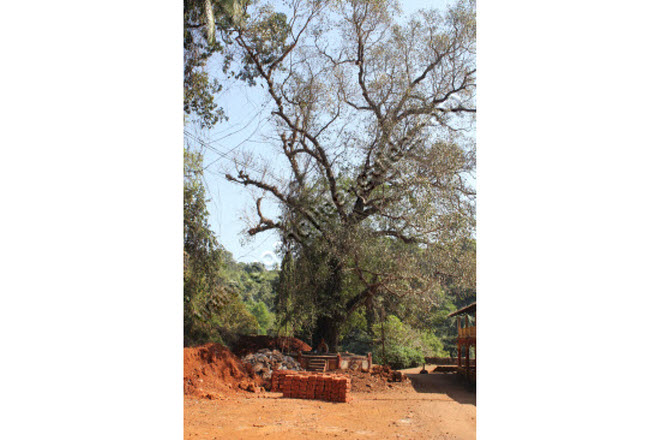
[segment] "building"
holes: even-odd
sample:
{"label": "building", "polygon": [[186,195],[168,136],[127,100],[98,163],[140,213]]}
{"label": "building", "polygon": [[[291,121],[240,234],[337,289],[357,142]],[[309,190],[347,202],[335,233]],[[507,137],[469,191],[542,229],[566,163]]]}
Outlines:
{"label": "building", "polygon": [[476,383],[476,302],[447,315],[451,317],[456,316],[458,329],[457,348],[458,357],[457,362],[457,373],[461,375],[471,383]]}

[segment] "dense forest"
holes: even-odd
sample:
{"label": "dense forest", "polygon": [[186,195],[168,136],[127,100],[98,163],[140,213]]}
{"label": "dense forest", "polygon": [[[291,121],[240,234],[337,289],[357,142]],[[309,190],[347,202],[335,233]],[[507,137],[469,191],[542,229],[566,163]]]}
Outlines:
{"label": "dense forest", "polygon": [[[188,136],[184,153],[184,338],[187,345],[213,341],[230,344],[240,333],[295,336],[315,347],[323,338],[333,351],[372,352],[377,362],[403,367],[421,364],[425,356],[453,356],[456,322],[447,315],[476,299],[475,262],[476,253],[474,172],[476,160],[473,130],[476,86],[474,1],[460,1],[443,12],[425,9],[410,17],[402,17],[397,2],[380,0],[309,1],[266,4],[249,2],[185,1],[184,28],[184,82],[186,123],[209,129],[227,117],[216,97],[224,77],[260,86],[270,101],[273,145],[288,164],[288,179],[273,179],[269,162],[243,156],[225,176],[238,190],[255,196],[254,221],[245,230],[251,236],[274,230],[281,237],[281,265],[269,271],[262,263],[237,263],[210,229],[204,178],[204,149]],[[261,207],[265,198],[280,207],[278,218],[267,218]],[[209,72],[208,59],[222,59],[222,72]]]}

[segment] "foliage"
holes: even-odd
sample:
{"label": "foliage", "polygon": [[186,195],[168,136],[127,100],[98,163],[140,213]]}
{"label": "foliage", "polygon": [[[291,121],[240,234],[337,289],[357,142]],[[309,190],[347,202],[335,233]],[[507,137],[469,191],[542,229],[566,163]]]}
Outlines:
{"label": "foliage", "polygon": [[432,300],[440,286],[474,287],[474,193],[469,180],[475,164],[474,141],[470,134],[474,113],[475,74],[475,31],[473,2],[461,2],[442,15],[436,11],[420,12],[405,23],[397,22],[395,2],[370,0],[333,2],[315,1],[295,3],[284,39],[277,40],[277,58],[262,53],[262,45],[252,32],[271,15],[257,12],[236,29],[235,42],[272,99],[275,134],[281,141],[281,152],[289,165],[290,179],[286,182],[270,180],[266,167],[258,175],[236,162],[237,174],[226,177],[276,200],[283,212],[276,220],[263,216],[260,197],[256,204],[257,222],[247,231],[252,235],[269,230],[279,230],[289,259],[287,273],[281,278],[279,303],[286,322],[314,326],[313,339],[325,338],[332,350],[338,347],[343,326],[358,308],[367,305],[366,319],[373,321],[373,303],[386,296]]}
{"label": "foliage", "polygon": [[[235,77],[254,85],[255,73],[250,60],[244,58],[237,68],[238,72],[232,70],[235,55],[232,49],[234,30],[248,20],[247,7],[253,1],[247,0],[184,0],[184,111],[186,115],[195,115],[201,128],[210,128],[220,120],[226,118],[222,108],[216,102],[215,95],[223,89],[217,76],[211,76],[207,66],[212,59],[216,59],[222,66],[220,70],[224,77]],[[253,24],[251,35],[265,58],[277,56],[281,49],[281,35],[286,29],[286,16],[274,12],[268,8],[261,8],[263,20]]]}
{"label": "foliage", "polygon": [[261,263],[256,262],[252,263],[242,263],[234,262],[231,254],[227,252],[226,260],[227,264],[222,272],[222,276],[226,281],[227,285],[240,293],[242,302],[249,303],[264,302],[269,310],[274,310],[274,296],[273,287],[276,281],[278,274],[278,270],[267,270],[265,266]]}
{"label": "foliage", "polygon": [[202,179],[202,157],[200,153],[185,149],[184,154],[184,285],[184,340],[186,344],[204,337],[209,334],[209,325],[204,313],[208,311],[207,303],[218,305],[227,299],[218,285],[219,280],[218,274],[222,261],[220,255],[220,248],[208,222],[209,213],[206,207],[205,192]]}
{"label": "foliage", "polygon": [[[294,261],[290,254],[285,255],[281,270],[269,270],[261,263],[241,263],[234,261],[232,255],[218,244],[208,222],[200,153],[187,149],[184,154],[184,249],[186,257],[184,267],[185,340],[187,344],[206,342],[224,342],[236,334],[265,334],[279,330],[281,334],[300,336],[307,340],[311,339],[319,309],[332,310],[332,305],[320,303],[323,297],[309,295],[309,291],[328,275],[327,266],[322,263],[325,257],[320,251]],[[424,355],[431,356],[444,355],[444,347],[454,351],[456,332],[455,320],[447,318],[448,313],[474,300],[474,295],[456,290],[447,294],[438,290],[432,305],[424,301],[424,297],[412,296],[405,301],[398,301],[396,295],[383,293],[372,307],[390,313],[384,324],[385,332],[386,360],[393,366],[407,367],[420,362]],[[363,305],[350,315],[340,330],[343,350],[359,353],[373,352],[377,362],[382,361],[381,329],[377,318],[369,317],[369,308]],[[350,278],[344,282],[344,289],[355,292],[360,286],[351,286]],[[417,329],[432,329],[432,333]]]}
{"label": "foliage", "polygon": [[279,335],[301,337],[301,339],[310,340],[309,336],[315,327],[316,321],[316,307],[313,301],[314,297],[308,294],[310,286],[308,281],[313,270],[313,261],[295,261],[288,252],[283,258],[282,265],[275,287],[275,309],[277,316],[277,321],[276,325]]}
{"label": "foliage", "polygon": [[260,263],[238,263],[234,261],[231,254],[220,246],[208,222],[209,215],[206,204],[201,153],[186,148],[184,152],[184,343],[188,345],[206,342],[223,342],[232,335],[266,333],[271,327],[274,320],[272,312],[274,307],[272,286],[277,276],[277,271],[269,271]]}
{"label": "foliage", "polygon": [[[443,351],[443,345],[439,338],[429,331],[415,329],[403,322],[396,315],[388,315],[384,322],[375,324],[372,329],[373,334],[378,336],[374,339],[372,349],[377,363],[386,363],[395,368],[407,368],[419,365],[424,362],[424,357],[435,356],[445,356],[447,352]],[[383,337],[385,342],[383,351]]]}
{"label": "foliage", "polygon": [[[184,0],[184,110],[187,115],[194,114],[198,116],[201,127],[209,127],[214,125],[224,114],[215,102],[214,97],[222,88],[217,79],[211,79],[206,69],[209,59],[216,53],[225,54],[225,65],[223,71],[227,69],[230,58],[226,53],[227,47],[223,42],[231,24],[231,15],[227,13],[230,2],[226,1]],[[221,34],[222,38],[216,38],[216,32]]]}
{"label": "foliage", "polygon": [[[348,352],[359,354],[365,354],[369,352],[374,352],[379,349],[373,345],[373,336],[368,330],[365,325],[350,325],[346,326],[350,329],[343,335],[341,349]],[[360,315],[356,313],[352,316]]]}
{"label": "foliage", "polygon": [[248,309],[245,304],[240,298],[240,293],[230,289],[230,300],[224,303],[222,307],[216,310],[212,316],[211,321],[221,334],[227,335],[231,337],[238,334],[258,334],[260,331],[260,324],[258,320]]}
{"label": "foliage", "polygon": [[253,303],[248,306],[248,309],[258,322],[259,326],[259,334],[267,334],[271,328],[273,324],[274,320],[274,315],[262,301],[258,301],[260,302]]}
{"label": "foliage", "polygon": [[386,348],[386,356],[383,358],[382,351],[376,350],[373,355],[373,361],[378,364],[385,365],[385,364],[395,369],[402,369],[420,366],[424,363],[424,356],[419,350],[403,346],[391,346]]}

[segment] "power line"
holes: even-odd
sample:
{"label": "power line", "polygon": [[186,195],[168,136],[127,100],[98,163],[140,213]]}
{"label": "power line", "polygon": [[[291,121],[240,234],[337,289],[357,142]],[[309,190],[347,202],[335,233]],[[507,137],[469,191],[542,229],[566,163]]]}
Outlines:
{"label": "power line", "polygon": [[[252,136],[261,128],[261,122],[260,122],[255,129],[249,136],[234,147],[230,149],[230,150],[226,152],[226,155],[234,151],[244,144],[249,141]],[[221,159],[219,158],[209,164],[204,168],[205,170],[215,163]]]}
{"label": "power line", "polygon": [[263,246],[263,244],[271,237],[266,236],[261,242],[257,244],[252,246],[247,252],[236,258],[239,259],[240,259],[245,257],[256,250],[259,247]]}
{"label": "power line", "polygon": [[184,134],[196,141],[200,143],[203,147],[207,148],[222,158],[234,161],[236,163],[258,174],[263,173],[267,174],[271,178],[283,185],[289,183],[283,180],[264,169],[265,170],[259,170],[255,168],[251,165],[247,163],[236,158],[229,157],[229,153],[230,153],[240,146],[240,144],[230,150],[224,152],[219,150],[205,141],[189,132],[184,130]]}
{"label": "power line", "polygon": [[[242,131],[250,125],[257,117],[261,115],[267,103],[264,103],[261,107],[249,121],[241,128],[231,133],[222,135],[216,138],[208,142],[210,143],[215,143],[226,138],[238,133]],[[259,126],[263,121],[265,118],[259,121]]]}

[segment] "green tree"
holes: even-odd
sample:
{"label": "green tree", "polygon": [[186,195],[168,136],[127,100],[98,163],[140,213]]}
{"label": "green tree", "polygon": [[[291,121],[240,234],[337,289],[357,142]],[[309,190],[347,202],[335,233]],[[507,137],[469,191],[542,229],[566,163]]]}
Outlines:
{"label": "green tree", "polygon": [[203,184],[202,154],[186,149],[184,153],[184,311],[184,342],[188,344],[202,337],[205,333],[200,327],[205,320],[206,306],[207,301],[218,306],[226,299],[218,285],[219,281],[218,275],[222,262],[220,248],[208,222],[209,214],[206,207],[205,191]]}
{"label": "green tree", "polygon": [[[474,2],[460,2],[443,15],[437,11],[422,11],[402,24],[397,19],[396,2],[378,0],[306,1],[294,4],[280,56],[266,56],[250,25],[238,26],[235,40],[272,99],[274,123],[282,154],[289,166],[290,181],[270,180],[267,167],[258,174],[237,163],[238,172],[227,179],[260,191],[280,204],[283,214],[277,219],[266,218],[261,209],[262,198],[256,202],[256,223],[247,231],[252,235],[269,230],[279,230],[295,271],[294,289],[288,289],[287,300],[294,305],[302,294],[310,297],[303,312],[315,316],[315,338],[323,337],[333,349],[337,349],[343,325],[361,307],[386,294],[401,298],[432,298],[438,287],[451,281],[467,288],[474,285],[474,254],[470,246],[474,232],[474,193],[469,180],[475,164],[474,140],[470,134],[475,110],[474,99],[476,83]],[[262,23],[257,12],[253,18]]]}
{"label": "green tree", "polygon": [[250,313],[255,317],[259,325],[259,330],[261,334],[267,334],[271,328],[273,324],[274,320],[274,316],[269,310],[267,306],[261,301],[252,304],[249,308]]}
{"label": "green tree", "polygon": [[[189,345],[211,341],[221,342],[231,338],[237,333],[254,334],[268,330],[271,318],[268,309],[264,310],[258,304],[266,305],[260,302],[257,304],[257,317],[249,311],[243,298],[250,288],[232,281],[243,275],[250,277],[241,265],[234,262],[231,254],[220,246],[209,224],[203,180],[202,153],[187,149],[184,152],[184,344]],[[278,275],[270,274],[270,280],[274,279]]]}
{"label": "green tree", "polygon": [[309,294],[311,286],[310,281],[313,261],[307,261],[295,260],[289,251],[283,257],[281,270],[275,285],[275,310],[277,319],[276,328],[279,335],[288,336],[296,336],[308,340],[316,325],[316,309],[314,303],[314,296]]}
{"label": "green tree", "polygon": [[227,42],[235,18],[239,14],[245,2],[235,2],[228,0],[184,0],[184,36],[183,40],[184,54],[184,110],[187,115],[196,115],[201,127],[210,127],[216,124],[220,118],[224,117],[224,113],[215,101],[215,94],[221,91],[222,87],[218,79],[210,76],[207,67],[208,61],[215,55],[223,57],[223,70],[226,74],[230,64],[231,56]]}
{"label": "green tree", "polygon": [[[216,94],[223,90],[218,75],[225,77],[236,77],[254,85],[254,73],[251,61],[247,59],[241,59],[234,63],[233,37],[237,26],[244,26],[248,18],[247,11],[248,5],[254,2],[247,0],[184,0],[184,111],[186,115],[196,116],[196,120],[202,128],[210,128],[226,116],[216,101]],[[278,52],[280,36],[286,25],[286,17],[280,13],[275,13],[271,8],[260,8],[263,20],[254,26],[253,33],[260,43],[260,51],[266,56],[276,56]],[[216,59],[221,66],[219,70],[210,72],[208,66],[210,59]]]}
{"label": "green tree", "polygon": [[407,368],[423,364],[425,357],[440,356],[446,356],[441,340],[428,331],[418,330],[406,324],[394,315],[388,315],[386,319],[381,323],[374,325],[373,333],[379,336],[374,339],[373,350],[375,361],[382,364],[388,364],[395,368]]}

